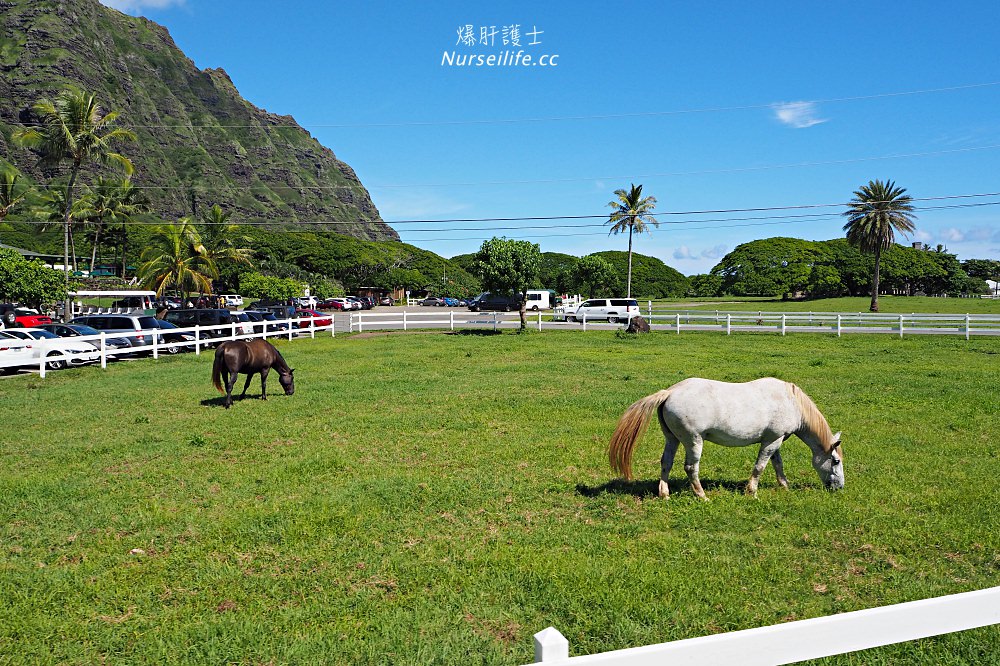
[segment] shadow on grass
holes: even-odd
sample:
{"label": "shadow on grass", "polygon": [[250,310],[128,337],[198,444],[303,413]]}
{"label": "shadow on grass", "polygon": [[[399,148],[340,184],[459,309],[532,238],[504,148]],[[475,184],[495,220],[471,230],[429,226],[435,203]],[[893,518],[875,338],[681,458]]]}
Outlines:
{"label": "shadow on grass", "polygon": [[[659,479],[651,480],[636,480],[628,481],[618,478],[603,484],[595,486],[589,486],[577,483],[576,492],[586,497],[596,497],[604,494],[629,495],[639,498],[654,497],[658,496]],[[717,480],[701,478],[702,487],[707,492],[717,489],[723,489],[733,492],[743,492],[746,487],[746,481]],[[688,478],[678,479],[673,477],[670,481],[670,495],[692,492]]]}
{"label": "shadow on grass", "polygon": [[451,331],[447,333],[448,335],[463,336],[495,336],[504,334],[503,330],[479,329],[461,329],[459,330]]}

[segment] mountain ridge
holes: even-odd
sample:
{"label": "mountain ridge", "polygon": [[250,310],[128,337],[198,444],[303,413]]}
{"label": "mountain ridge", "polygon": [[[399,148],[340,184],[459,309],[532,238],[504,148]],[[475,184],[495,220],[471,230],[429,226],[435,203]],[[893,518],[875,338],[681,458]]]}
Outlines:
{"label": "mountain ridge", "polygon": [[[384,222],[355,171],[301,127],[292,116],[267,112],[243,98],[223,67],[200,69],[177,46],[166,27],[145,18],[130,16],[92,0],[1,0],[0,5],[0,98],[7,102],[0,104],[0,167],[9,162],[33,182],[45,182],[32,153],[15,147],[10,141],[11,131],[32,121],[31,105],[40,98],[51,98],[70,85],[95,93],[103,109],[120,111],[118,125],[134,130],[139,140],[119,147],[137,166],[133,181],[147,192],[157,213],[167,218],[184,216],[215,202],[233,213],[233,222],[257,222],[274,228],[295,227],[336,232],[368,240],[399,240],[398,234]],[[85,179],[91,180],[97,171],[90,168]]]}

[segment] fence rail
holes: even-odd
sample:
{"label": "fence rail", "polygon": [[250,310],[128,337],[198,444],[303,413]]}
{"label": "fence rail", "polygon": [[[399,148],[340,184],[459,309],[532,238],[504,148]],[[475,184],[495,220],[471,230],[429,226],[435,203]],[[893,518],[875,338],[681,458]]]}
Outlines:
{"label": "fence rail", "polygon": [[568,654],[568,641],[552,626],[534,635],[535,663],[543,663],[547,666],[671,666],[737,663],[748,666],[769,666],[831,656],[981,627],[1000,624],[1000,586],[981,590],[757,628],[570,658]]}
{"label": "fence rail", "polygon": [[[332,316],[307,317],[259,322],[236,322],[229,324],[180,328],[109,332],[102,331],[100,334],[60,338],[59,341],[93,343],[94,352],[58,352],[58,340],[0,340],[0,368],[36,368],[43,379],[54,362],[63,362],[70,365],[80,362],[95,363],[106,369],[108,361],[121,357],[148,353],[156,360],[162,353],[191,348],[197,356],[206,348],[228,340],[245,340],[257,338],[285,338],[289,340],[305,336],[313,337],[328,330],[333,337],[335,321]],[[131,347],[115,349],[108,347],[107,339],[128,338],[134,342]],[[40,349],[38,357],[27,362],[19,352],[25,349]],[[192,336],[184,341],[165,342],[163,336],[174,337],[179,334]],[[331,320],[329,324],[319,325],[317,321]]]}
{"label": "fence rail", "polygon": [[[902,336],[909,334],[963,335],[968,339],[973,335],[1000,335],[1000,315],[944,314],[911,313],[905,314],[806,312],[659,310],[644,315],[653,330],[680,332],[684,330],[694,331],[757,332],[773,331],[785,335],[789,333],[833,333],[838,336],[854,333],[890,334]],[[519,313],[469,312],[452,310],[435,312],[404,312],[378,313],[351,313],[350,318],[350,331],[432,328],[510,328],[519,325]],[[555,320],[553,315],[539,311],[526,314],[529,326],[542,330],[547,329],[602,328],[617,327],[625,324],[611,323],[605,318],[584,317],[579,324]]]}

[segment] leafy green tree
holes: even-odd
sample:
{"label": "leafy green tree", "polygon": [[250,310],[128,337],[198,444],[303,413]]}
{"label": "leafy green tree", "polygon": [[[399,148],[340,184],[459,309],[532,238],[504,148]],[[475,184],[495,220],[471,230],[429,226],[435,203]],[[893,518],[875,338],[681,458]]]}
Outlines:
{"label": "leafy green tree", "polygon": [[997,284],[994,294],[1000,294],[1000,261],[988,259],[970,259],[962,262],[962,268],[970,277],[982,280],[990,280]]}
{"label": "leafy green tree", "polygon": [[146,288],[155,290],[159,297],[169,290],[179,290],[185,299],[192,293],[212,293],[212,281],[218,274],[213,261],[208,255],[195,226],[188,218],[182,218],[175,224],[164,224],[154,229],[147,246],[142,252],[137,276]]}
{"label": "leafy green tree", "polygon": [[815,298],[828,298],[837,297],[843,295],[844,290],[840,274],[833,266],[827,265],[814,265],[810,272],[806,287],[806,290],[809,296]]}
{"label": "leafy green tree", "polygon": [[[89,192],[80,198],[80,207],[76,217],[91,223],[93,232],[90,265],[90,271],[93,272],[100,242],[101,233],[105,228],[121,230],[125,235],[127,225],[131,223],[136,215],[149,211],[150,203],[145,194],[132,183],[130,178],[116,179],[98,177],[96,183],[91,187]],[[123,251],[122,275],[125,275],[124,256]]]}
{"label": "leafy green tree", "polygon": [[4,220],[18,204],[24,200],[25,196],[24,189],[18,185],[19,175],[16,171],[4,171],[0,172],[0,223]]}
{"label": "leafy green tree", "polygon": [[883,182],[877,179],[858,188],[843,215],[849,219],[844,227],[848,241],[863,252],[874,254],[875,258],[870,311],[879,312],[878,300],[880,275],[880,264],[882,253],[894,245],[896,230],[907,235],[915,230],[912,200],[904,188],[897,187],[893,181]]}
{"label": "leafy green tree", "polygon": [[581,291],[589,297],[595,297],[605,295],[612,295],[620,281],[619,275],[613,265],[599,255],[587,255],[576,262],[574,275],[575,283],[579,286]]}
{"label": "leafy green tree", "polygon": [[570,255],[552,252],[542,252],[538,287],[552,289],[561,294],[568,294],[574,289],[574,275],[578,258]]}
{"label": "leafy green tree", "polygon": [[495,237],[483,242],[478,254],[476,264],[484,289],[494,293],[504,294],[513,292],[520,295],[521,305],[519,311],[522,332],[527,328],[526,317],[526,292],[538,277],[540,258],[539,246],[526,241]]}
{"label": "leafy green tree", "polygon": [[[74,202],[74,188],[81,170],[89,162],[118,165],[129,175],[134,171],[131,163],[125,156],[111,150],[111,144],[119,140],[135,140],[135,134],[129,130],[112,127],[118,115],[115,111],[104,113],[93,94],[69,88],[58,95],[54,102],[46,99],[39,100],[31,108],[40,121],[39,126],[17,129],[11,137],[16,145],[36,150],[40,156],[39,162],[43,167],[53,168],[65,161],[70,162],[70,171],[65,193],[64,230],[64,267],[69,267],[71,225],[70,220]],[[71,307],[67,296],[64,315],[67,320],[71,315]],[[69,273],[66,269],[65,282],[68,294]]]}
{"label": "leafy green tree", "polygon": [[786,299],[789,294],[805,290],[813,264],[824,262],[821,248],[813,242],[792,238],[777,237],[758,240],[739,245],[726,255],[712,270],[712,274],[722,278],[722,293],[744,296],[780,296]]}
{"label": "leafy green tree", "polygon": [[722,283],[722,277],[716,274],[701,274],[689,277],[689,287],[687,295],[695,297],[712,297],[721,295]]}
{"label": "leafy green tree", "polygon": [[0,247],[0,301],[22,303],[41,309],[43,305],[57,302],[66,298],[67,285],[61,272],[49,268],[38,260],[27,260],[14,250]]}
{"label": "leafy green tree", "polygon": [[656,204],[656,198],[652,196],[642,197],[642,185],[631,184],[630,190],[619,189],[614,192],[616,198],[607,204],[614,210],[609,217],[608,223],[612,225],[610,233],[617,234],[627,230],[629,235],[628,250],[627,297],[631,297],[633,233],[643,233],[648,230],[647,223],[659,227],[659,223],[651,213]]}
{"label": "leafy green tree", "polygon": [[239,289],[241,294],[245,296],[282,302],[300,296],[304,293],[304,285],[300,282],[291,278],[283,278],[264,275],[254,272],[249,272],[239,275]]}

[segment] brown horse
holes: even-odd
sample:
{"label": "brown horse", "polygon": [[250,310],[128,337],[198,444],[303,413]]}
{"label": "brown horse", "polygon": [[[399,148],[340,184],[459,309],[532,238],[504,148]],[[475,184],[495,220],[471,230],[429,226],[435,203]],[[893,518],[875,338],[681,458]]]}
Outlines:
{"label": "brown horse", "polygon": [[270,343],[262,339],[255,339],[248,341],[229,341],[221,343],[216,350],[212,373],[213,384],[219,391],[227,393],[224,405],[228,409],[233,402],[232,392],[239,373],[248,374],[241,397],[245,397],[253,375],[259,373],[261,378],[262,400],[266,400],[266,380],[272,366],[279,372],[279,382],[287,395],[292,395],[294,391],[293,369],[289,367],[277,349]]}

